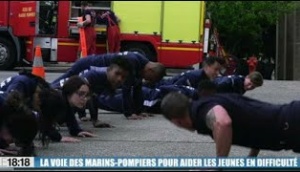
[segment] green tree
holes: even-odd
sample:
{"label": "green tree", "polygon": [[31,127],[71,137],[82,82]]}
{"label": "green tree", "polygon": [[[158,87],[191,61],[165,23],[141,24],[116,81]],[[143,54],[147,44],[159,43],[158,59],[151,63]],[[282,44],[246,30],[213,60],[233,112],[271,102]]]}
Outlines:
{"label": "green tree", "polygon": [[244,57],[254,54],[257,54],[262,51],[263,45],[262,35],[267,32],[270,27],[275,25],[278,20],[285,14],[293,10],[298,7],[295,2],[289,1],[207,1],[207,12],[209,12],[214,26],[218,30],[219,34],[219,39],[221,43],[224,47],[226,51],[232,54]]}

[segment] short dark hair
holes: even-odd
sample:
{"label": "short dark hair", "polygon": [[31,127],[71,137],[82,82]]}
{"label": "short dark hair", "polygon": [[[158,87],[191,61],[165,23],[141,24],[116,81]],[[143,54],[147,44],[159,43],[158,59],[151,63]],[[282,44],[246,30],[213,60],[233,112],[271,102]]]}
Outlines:
{"label": "short dark hair", "polygon": [[171,92],[164,97],[161,103],[161,109],[163,116],[169,120],[170,120],[174,118],[182,118],[185,114],[185,113],[189,111],[190,102],[188,98],[188,97],[181,93],[177,92]]}
{"label": "short dark hair", "polygon": [[250,81],[257,87],[262,86],[263,84],[263,79],[264,81],[263,77],[260,72],[255,71],[253,72],[252,72],[248,75],[246,76],[249,77]]}
{"label": "short dark hair", "polygon": [[84,79],[76,75],[72,76],[65,82],[65,83],[62,88],[62,92],[65,97],[67,97],[71,95],[77,91],[82,85],[87,85],[90,89],[90,86],[88,82]]}
{"label": "short dark hair", "polygon": [[34,153],[33,141],[36,136],[38,132],[38,124],[36,119],[32,111],[25,105],[24,100],[20,93],[16,91],[13,91],[8,94],[7,99],[6,99],[2,108],[1,114],[3,121],[2,120],[2,125],[7,128],[10,133],[15,140],[16,138],[16,145],[20,144],[18,145],[22,148],[18,155],[27,156],[32,156]]}
{"label": "short dark hair", "polygon": [[23,110],[19,111],[16,111],[14,115],[16,115],[14,117],[10,118],[10,119],[6,124],[6,125],[9,130],[9,131],[16,140],[16,145],[22,148],[19,153],[19,155],[28,156],[34,156],[34,150],[33,141],[36,136],[38,132],[38,125],[37,121],[35,117],[31,111],[25,111],[25,114]]}
{"label": "short dark hair", "polygon": [[225,64],[225,60],[222,58],[214,56],[210,57],[207,57],[204,61],[204,65],[206,65],[210,66],[214,64],[216,62],[217,62],[221,65],[224,65]]}
{"label": "short dark hair", "polygon": [[131,75],[133,72],[133,68],[131,64],[127,59],[126,56],[124,59],[124,56],[119,56],[119,55],[113,58],[109,67],[110,68],[115,66],[116,65],[123,69],[124,70],[130,73]]}
{"label": "short dark hair", "polygon": [[155,67],[153,69],[155,72],[156,74],[157,72],[158,78],[156,79],[161,80],[165,75],[166,77],[166,69],[164,65],[160,63],[156,62],[154,63],[156,64]]}
{"label": "short dark hair", "polygon": [[43,146],[47,146],[49,138],[48,139],[47,134],[51,129],[54,125],[58,119],[63,118],[67,112],[67,107],[64,99],[61,93],[58,91],[54,89],[43,89],[39,94],[40,103],[39,122],[40,138],[42,142]]}

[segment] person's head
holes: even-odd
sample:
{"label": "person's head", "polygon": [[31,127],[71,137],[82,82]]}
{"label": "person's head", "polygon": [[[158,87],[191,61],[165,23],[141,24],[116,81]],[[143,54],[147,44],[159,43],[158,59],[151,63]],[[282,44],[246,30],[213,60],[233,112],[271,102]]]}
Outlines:
{"label": "person's head", "polygon": [[107,77],[109,82],[112,87],[112,89],[115,89],[121,86],[129,75],[132,73],[132,67],[130,63],[127,59],[118,56],[112,60],[111,65],[108,67],[107,72]]}
{"label": "person's head", "polygon": [[225,60],[219,57],[210,57],[206,58],[203,64],[204,64],[203,69],[207,76],[212,80],[216,78],[219,74],[221,69],[222,69],[222,65],[224,65],[225,61]]}
{"label": "person's head", "polygon": [[1,134],[7,142],[7,143],[14,142],[17,146],[21,147],[21,152],[20,150],[19,155],[26,156],[30,156],[34,155],[34,150],[33,141],[36,136],[38,132],[38,124],[36,119],[31,109],[28,108],[19,92],[13,91],[8,95],[2,108],[3,108],[2,114],[3,118],[1,129]]}
{"label": "person's head", "polygon": [[244,89],[247,91],[252,90],[263,85],[263,77],[259,72],[255,71],[251,73],[246,76],[244,82]]}
{"label": "person's head", "polygon": [[145,67],[143,71],[143,78],[150,83],[155,83],[161,80],[166,74],[166,70],[164,65],[160,63],[156,62],[148,62]]}
{"label": "person's head", "polygon": [[69,78],[63,86],[62,89],[63,96],[66,98],[70,106],[80,108],[80,109],[84,108],[91,95],[90,96],[90,91],[88,82],[84,79],[83,79],[78,76],[73,76]]}
{"label": "person's head", "polygon": [[215,83],[209,80],[204,80],[200,82],[198,86],[198,94],[200,98],[204,96],[208,96],[213,94],[217,92],[217,87]]}
{"label": "person's head", "polygon": [[172,123],[179,127],[181,127],[191,131],[196,130],[193,128],[193,124],[189,113],[190,101],[188,97],[181,93],[176,92],[172,92],[170,93],[164,97],[161,103],[161,109],[162,113],[166,119],[170,120]]}

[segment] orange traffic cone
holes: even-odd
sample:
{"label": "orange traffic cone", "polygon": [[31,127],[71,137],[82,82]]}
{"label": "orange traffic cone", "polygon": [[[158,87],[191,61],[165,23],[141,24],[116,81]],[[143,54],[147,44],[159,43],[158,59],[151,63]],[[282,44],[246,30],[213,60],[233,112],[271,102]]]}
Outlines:
{"label": "orange traffic cone", "polygon": [[[81,51],[81,58],[85,58],[87,55],[87,51],[86,40],[86,36],[83,28],[79,28],[80,41]],[[83,17],[78,17],[78,22],[83,22]]]}
{"label": "orange traffic cone", "polygon": [[33,63],[32,74],[40,77],[45,79],[45,69],[44,69],[42,57],[41,52],[41,48],[40,46],[36,46],[34,61]]}

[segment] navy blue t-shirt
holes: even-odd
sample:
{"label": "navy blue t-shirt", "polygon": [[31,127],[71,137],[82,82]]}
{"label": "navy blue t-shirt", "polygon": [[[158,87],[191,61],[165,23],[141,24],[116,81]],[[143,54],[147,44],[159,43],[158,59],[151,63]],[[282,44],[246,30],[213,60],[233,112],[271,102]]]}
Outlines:
{"label": "navy blue t-shirt", "polygon": [[[154,88],[154,89],[146,87],[142,87],[143,103],[143,110],[147,112],[153,111],[152,110],[152,108],[155,107],[155,111],[159,111],[160,113],[160,103],[164,96],[171,92],[180,92],[193,99],[197,99],[198,97],[196,90],[194,88],[185,86],[169,85],[165,86],[161,86],[158,88]],[[100,95],[97,97],[98,101],[98,106],[103,109],[107,110],[120,112],[124,112],[122,105],[123,97],[122,92],[121,90],[117,90],[115,95],[111,96],[112,95]]]}
{"label": "navy blue t-shirt", "polygon": [[92,91],[97,94],[101,94],[104,90],[110,90],[112,89],[107,77],[107,67],[91,67],[91,70],[86,70],[78,75],[81,76],[79,77],[85,78],[88,82],[90,86]]}
{"label": "navy blue t-shirt", "polygon": [[29,76],[20,74],[12,77],[10,77],[5,80],[1,82],[0,87],[0,91],[1,91],[8,94],[9,92],[14,91],[18,91],[25,99],[32,100],[34,94],[37,86],[38,84],[38,82],[36,78],[30,77]]}
{"label": "navy blue t-shirt", "polygon": [[244,85],[245,77],[241,75],[227,75],[229,76],[225,76],[217,77],[214,81],[214,82],[217,86],[217,92],[220,93],[232,93],[243,94],[247,91],[244,89]]}
{"label": "navy blue t-shirt", "polygon": [[192,103],[191,107],[190,114],[193,120],[194,126],[198,132],[204,134],[213,136],[211,130],[207,128],[205,120],[207,112],[212,108],[217,105],[221,105],[228,113],[232,121],[232,126],[233,136],[232,143],[236,145],[244,146],[252,148],[262,149],[279,150],[285,148],[284,145],[280,144],[282,139],[281,134],[285,116],[283,115],[288,115],[281,113],[283,106],[281,105],[274,105],[269,103],[263,102],[256,100],[237,94],[229,94],[226,93],[222,94],[217,94],[212,96],[199,98],[201,99]]}
{"label": "navy blue t-shirt", "polygon": [[103,67],[108,67],[111,63],[112,60],[117,56],[122,56],[128,60],[132,66],[135,72],[139,76],[141,72],[149,61],[148,59],[139,53],[135,52],[124,52],[120,53],[112,53],[97,55],[91,55],[81,59],[74,64],[71,68],[70,70],[72,75],[76,75],[85,70],[90,68],[90,66]]}
{"label": "navy blue t-shirt", "polygon": [[162,80],[155,85],[155,87],[158,87],[162,85],[178,85],[189,86],[197,89],[199,83],[204,80],[209,80],[209,78],[206,74],[203,69],[199,69],[201,70],[191,70],[184,72],[169,79],[166,79]]}
{"label": "navy blue t-shirt", "polygon": [[[81,76],[79,77],[83,78],[89,83],[91,91],[97,94],[101,94],[104,90],[111,90],[111,86],[107,78],[107,67],[94,67],[92,66],[88,71],[88,69],[81,72],[78,76]],[[54,83],[51,84],[52,88],[57,89],[62,89],[62,88],[64,84],[69,78],[65,78],[67,79],[63,79],[58,82]]]}
{"label": "navy blue t-shirt", "polygon": [[162,97],[161,95],[162,98],[168,94],[168,93],[173,92],[179,92],[194,100],[198,99],[198,94],[196,89],[192,87],[188,86],[180,85],[164,85],[157,88],[162,91],[161,92]]}

